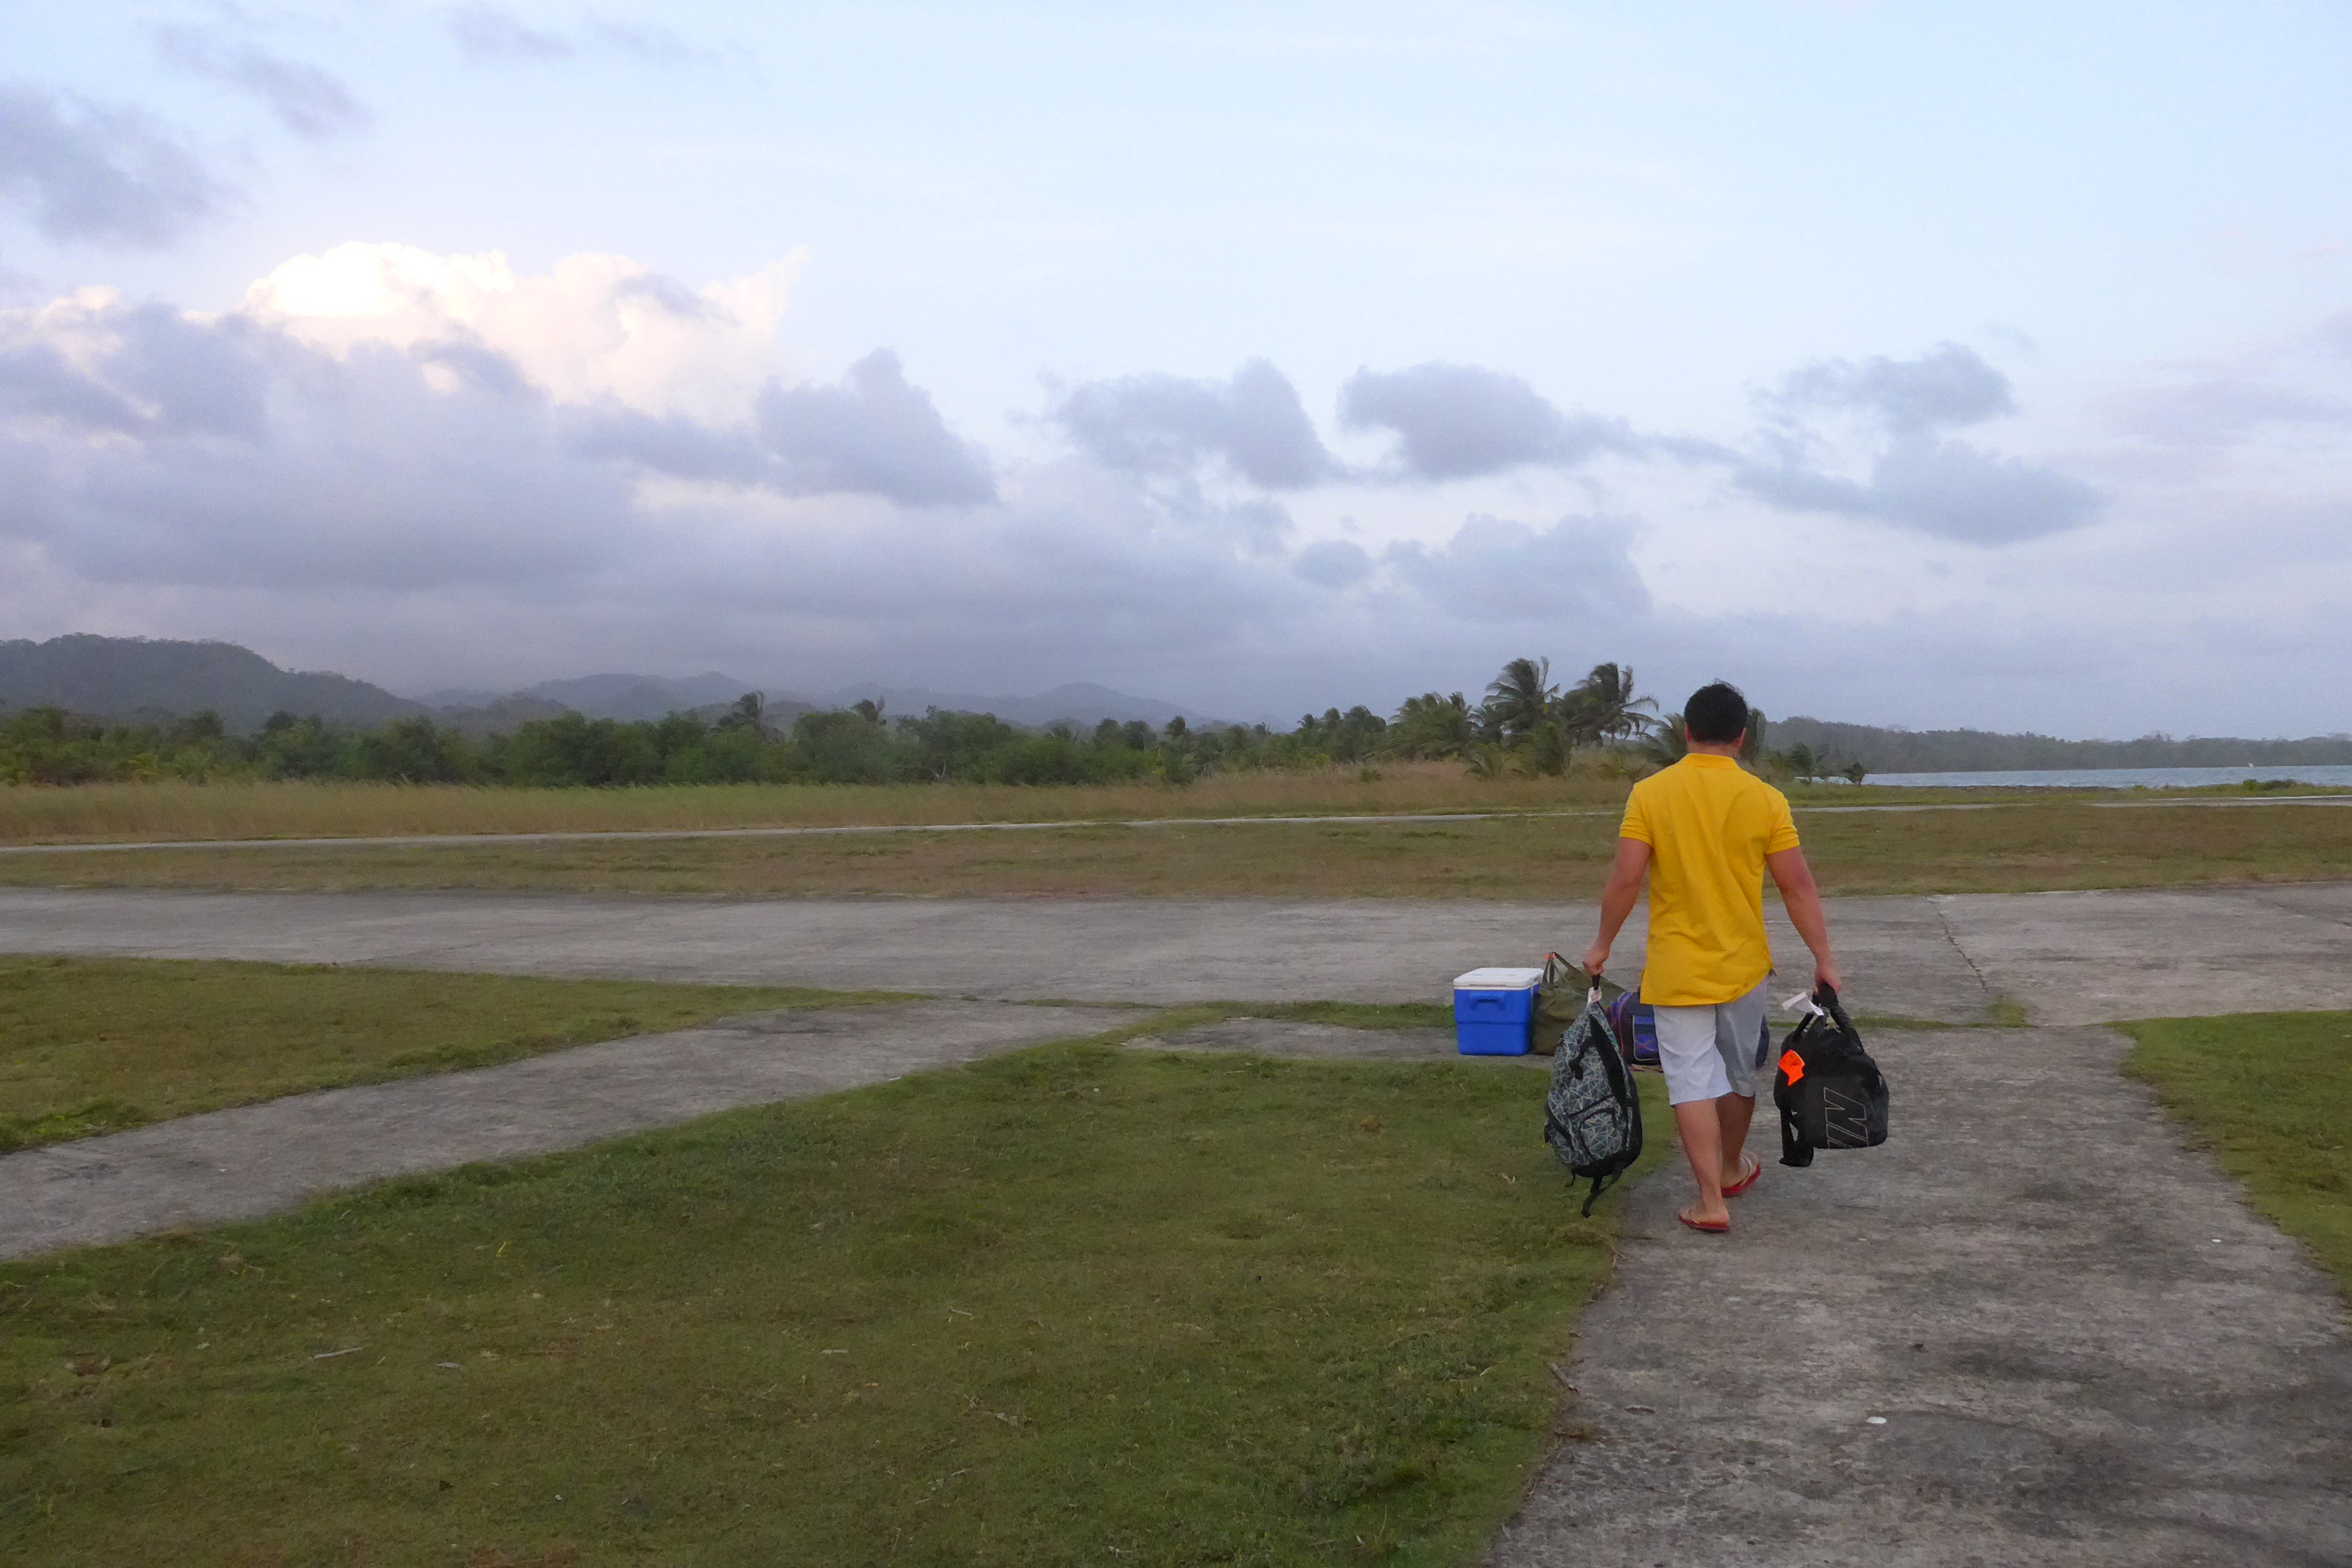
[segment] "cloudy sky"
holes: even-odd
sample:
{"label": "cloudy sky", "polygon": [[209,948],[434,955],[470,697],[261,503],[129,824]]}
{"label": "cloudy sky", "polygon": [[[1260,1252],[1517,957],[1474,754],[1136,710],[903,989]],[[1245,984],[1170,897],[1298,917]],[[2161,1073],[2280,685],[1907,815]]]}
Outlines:
{"label": "cloudy sky", "polygon": [[983,5],[156,4],[13,0],[0,72],[0,635],[210,636],[408,689],[524,683],[593,670],[727,671],[786,690],[865,681],[1010,692],[1087,679],[1245,720],[1481,685],[1507,657],[1626,661],[1669,700],[1721,674],[1773,713],[2101,735],[2352,731],[2352,12],[2337,5],[1926,5],[1732,0],[1660,5]]}

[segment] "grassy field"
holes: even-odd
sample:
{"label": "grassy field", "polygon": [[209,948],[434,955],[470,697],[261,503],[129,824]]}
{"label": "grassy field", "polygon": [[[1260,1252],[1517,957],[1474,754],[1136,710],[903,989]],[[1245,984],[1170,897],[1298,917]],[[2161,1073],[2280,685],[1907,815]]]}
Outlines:
{"label": "grassy field", "polygon": [[[569,831],[694,830],[749,827],[945,824],[973,822],[1167,820],[1222,816],[1556,810],[1613,807],[1625,798],[1627,781],[1582,767],[1562,779],[1473,777],[1456,763],[1383,762],[1373,766],[1209,776],[1180,788],[1159,784],[1045,787],[967,784],[670,786],[623,789],[536,789],[341,783],[152,783],[73,786],[0,786],[0,844]],[[1790,785],[1786,792],[1799,804],[1900,804],[2118,798],[2114,791],[1921,790],[1840,784]],[[2206,788],[2189,795],[2235,795],[2236,791]]]}
{"label": "grassy field", "polygon": [[305,1090],[480,1066],[590,1041],[675,1028],[745,1012],[880,998],[796,989],[549,979],[230,963],[0,956],[0,1151],[40,1144]]}
{"label": "grassy field", "polygon": [[1565,1416],[1549,1366],[1608,1267],[1610,1214],[1583,1221],[1538,1134],[1540,1077],[1465,1065],[1327,1065],[1128,1053],[1098,1045],[1049,1047],[842,1095],[744,1112],[537,1162],[394,1184],[272,1222],[0,1266],[0,1560],[52,1565],[695,1565],[1466,1563],[1512,1507]]}
{"label": "grassy field", "polygon": [[1622,802],[1625,784],[1583,772],[1563,780],[1471,778],[1457,763],[1405,763],[1298,773],[1265,772],[1209,777],[1180,788],[1159,784],[1043,787],[950,784],[877,785],[724,785],[615,789],[529,789],[334,783],[132,784],[70,787],[0,786],[0,843],[664,829],[1024,821],[1083,821],[1301,814],[1554,809]]}
{"label": "grassy field", "polygon": [[[1595,896],[1613,849],[1616,817],[1601,814],[1518,820],[1370,824],[1250,823],[778,838],[164,850],[0,857],[0,883],[267,889],[535,889],[670,895],[1103,895],[1576,899]],[[1799,814],[1811,860],[1825,889],[1846,894],[2145,887],[2352,878],[2352,807],[2274,805],[2221,807],[2185,805],[2119,811],[2063,798],[1989,811]]]}
{"label": "grassy field", "polygon": [[2192,1128],[2200,1146],[2210,1148],[2223,1169],[2244,1184],[2255,1208],[2306,1244],[2352,1297],[2352,1012],[2257,1015],[2139,1022],[2119,1026],[2137,1041],[2125,1070],[2154,1086],[2168,1110]]}

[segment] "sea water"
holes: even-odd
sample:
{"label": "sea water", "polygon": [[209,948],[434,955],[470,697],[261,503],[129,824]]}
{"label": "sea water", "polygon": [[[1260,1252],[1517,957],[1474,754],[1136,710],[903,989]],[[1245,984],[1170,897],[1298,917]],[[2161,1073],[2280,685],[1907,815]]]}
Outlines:
{"label": "sea water", "polygon": [[2238,767],[2179,767],[2035,770],[1868,774],[1866,782],[1874,785],[1937,787],[1987,787],[2017,786],[2075,788],[2178,788],[2238,784],[2249,779],[2260,782],[2283,781],[2309,785],[2352,786],[2352,765],[2287,764]]}

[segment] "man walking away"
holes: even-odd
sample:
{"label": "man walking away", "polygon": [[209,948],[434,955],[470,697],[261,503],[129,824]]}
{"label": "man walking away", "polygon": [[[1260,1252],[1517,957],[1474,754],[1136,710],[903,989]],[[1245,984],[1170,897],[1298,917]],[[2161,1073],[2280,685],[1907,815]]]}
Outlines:
{"label": "man walking away", "polygon": [[1761,876],[1769,868],[1793,924],[1814,955],[1816,984],[1841,984],[1816,887],[1803,856],[1785,796],[1740,767],[1736,759],[1748,722],[1748,706],[1738,689],[1718,680],[1694,693],[1684,712],[1687,755],[1633,787],[1623,816],[1615,860],[1602,897],[1600,933],[1585,958],[1585,968],[1597,978],[1648,874],[1650,910],[1647,959],[1640,994],[1655,1014],[1660,1058],[1682,1142],[1700,1194],[1677,1217],[1691,1228],[1720,1234],[1730,1226],[1727,1198],[1747,1191],[1761,1174],[1761,1162],[1744,1150],[1758,1089],[1766,1070],[1768,989],[1772,964],[1762,918]]}

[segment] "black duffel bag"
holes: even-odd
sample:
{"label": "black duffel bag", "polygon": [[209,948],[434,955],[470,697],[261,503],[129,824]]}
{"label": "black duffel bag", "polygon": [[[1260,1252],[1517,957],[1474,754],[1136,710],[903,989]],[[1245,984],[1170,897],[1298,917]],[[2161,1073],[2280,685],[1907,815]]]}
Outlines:
{"label": "black duffel bag", "polygon": [[1808,1012],[1786,1038],[1776,1075],[1772,1099],[1780,1114],[1783,1166],[1810,1166],[1815,1149],[1872,1148],[1887,1138],[1890,1093],[1886,1079],[1862,1043],[1833,987],[1817,986],[1812,998],[1818,1011]]}

